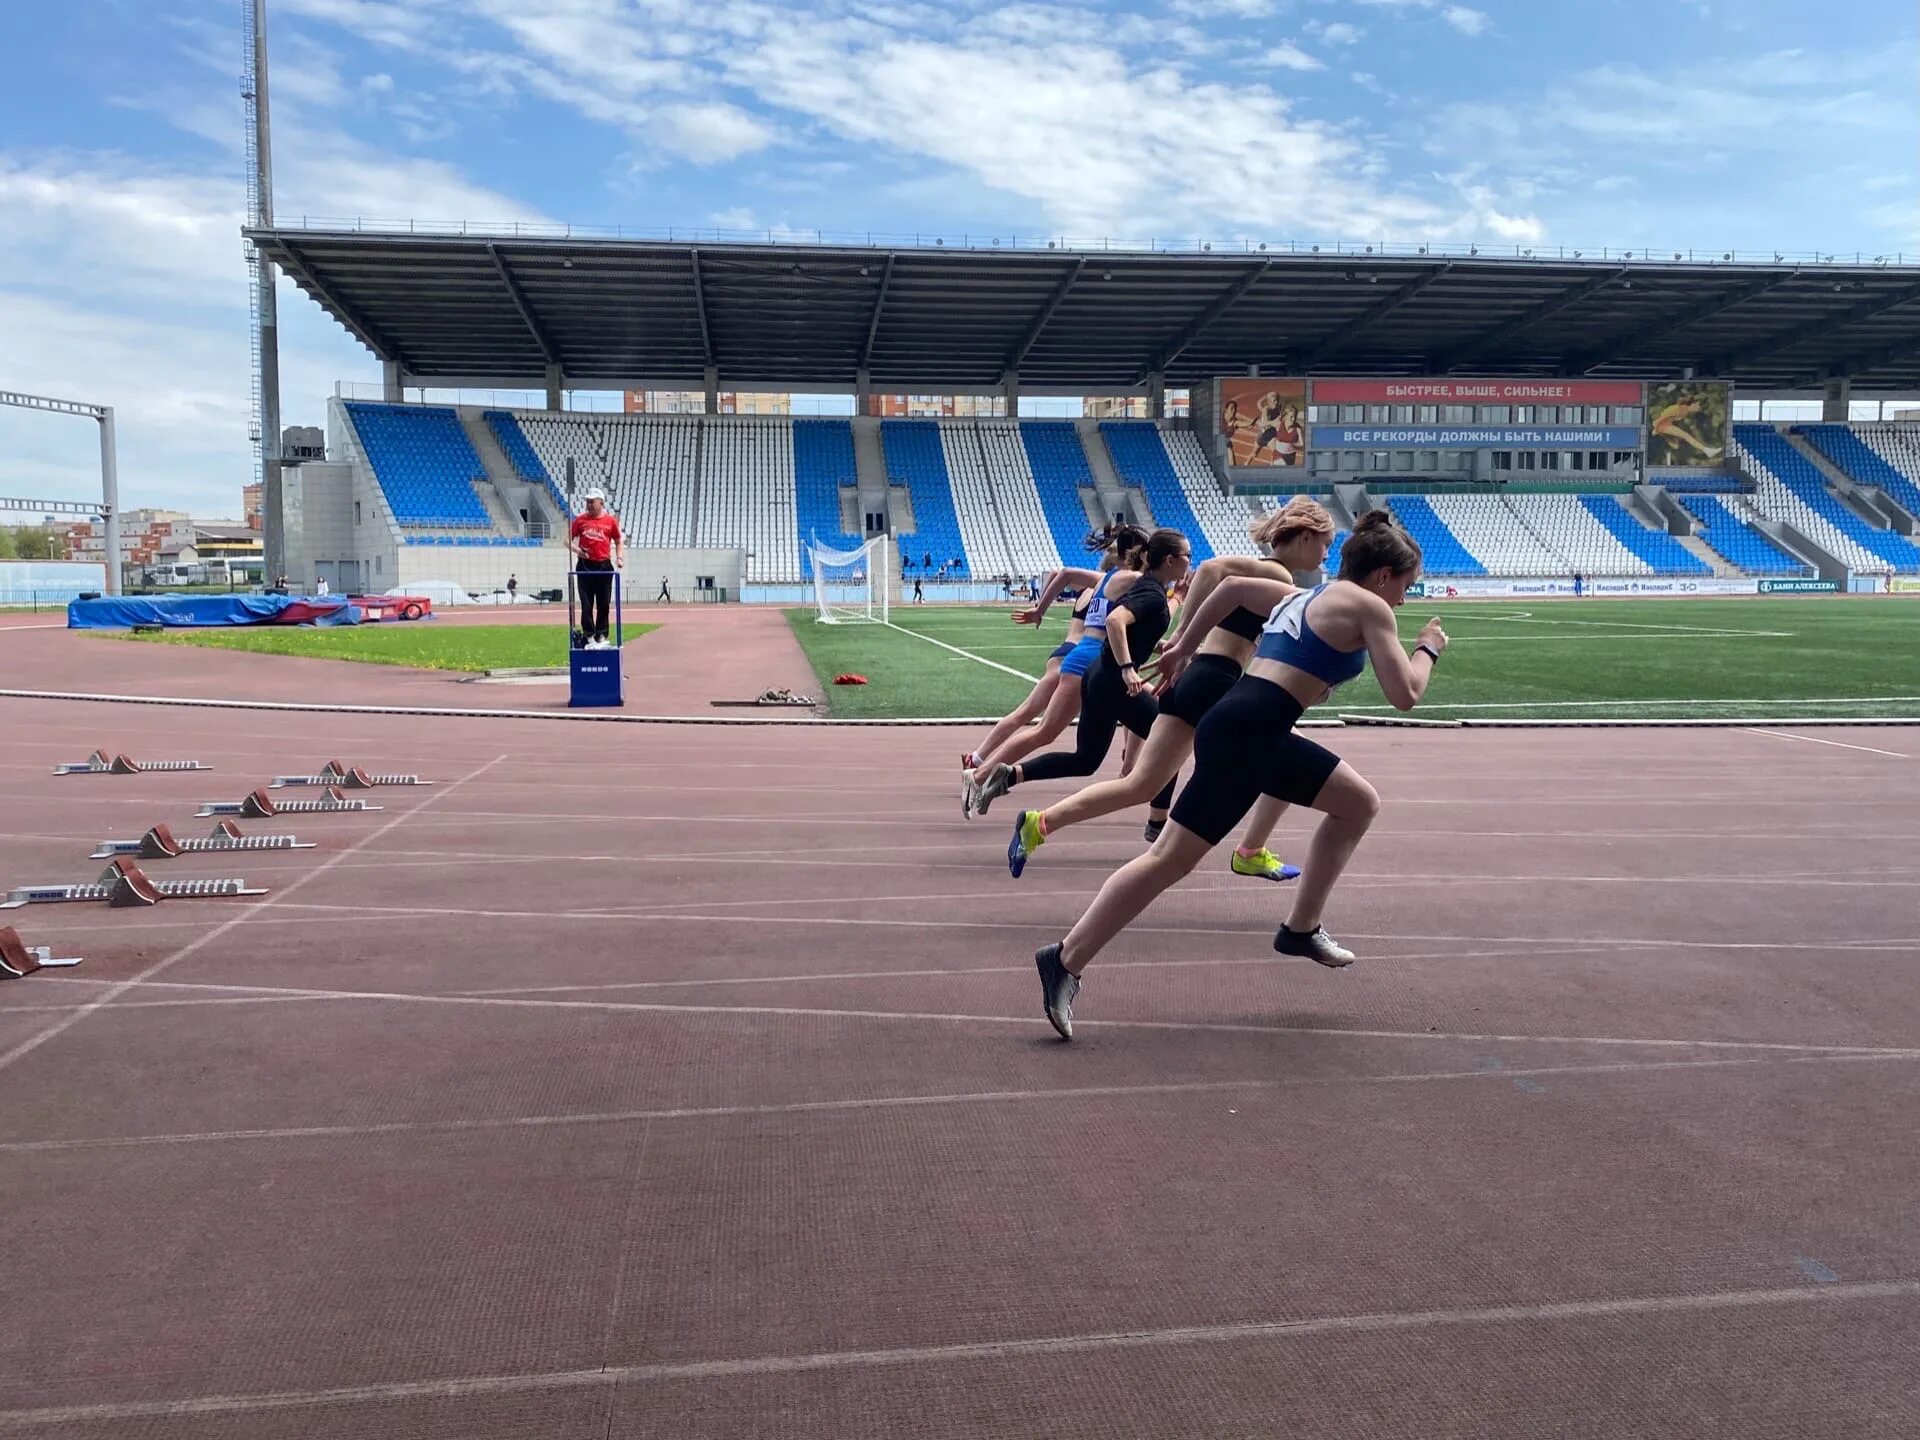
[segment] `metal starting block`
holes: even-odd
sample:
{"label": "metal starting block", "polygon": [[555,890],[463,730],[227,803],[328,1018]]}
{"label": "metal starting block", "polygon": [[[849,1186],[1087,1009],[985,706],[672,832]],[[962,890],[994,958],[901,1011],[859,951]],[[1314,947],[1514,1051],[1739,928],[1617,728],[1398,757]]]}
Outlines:
{"label": "metal starting block", "polygon": [[184,760],[168,760],[137,762],[125,755],[108,756],[104,750],[96,750],[86,761],[57,765],[54,773],[58,775],[99,773],[126,774],[164,772],[205,771],[214,768],[198,761]]}
{"label": "metal starting block", "polygon": [[139,840],[123,841],[102,841],[91,857],[96,859],[127,855],[148,859],[175,858],[183,854],[315,848],[311,842],[298,842],[296,836],[283,834],[246,836],[229,820],[222,820],[214,828],[209,838],[177,840],[166,825],[156,825]]}
{"label": "metal starting block", "polygon": [[240,802],[207,802],[196,812],[197,816],[237,815],[252,818],[265,818],[280,814],[309,814],[377,811],[383,808],[358,799],[349,799],[338,786],[328,786],[324,799],[274,801],[265,788],[257,789]]}
{"label": "metal starting block", "polygon": [[422,786],[436,783],[413,775],[391,774],[369,774],[364,768],[347,766],[336,759],[326,763],[318,774],[309,776],[276,776],[272,782],[272,788],[311,786],[343,787],[350,790],[390,786]]}
{"label": "metal starting block", "polygon": [[0,909],[43,903],[106,902],[112,909],[154,905],[163,900],[225,898],[268,894],[264,888],[249,888],[243,879],[202,880],[157,882],[147,877],[131,859],[116,858],[96,882],[90,884],[29,886],[11,890]]}
{"label": "metal starting block", "polygon": [[0,927],[0,980],[22,978],[40,969],[73,967],[83,962],[78,958],[54,958],[49,947],[25,945],[13,928]]}

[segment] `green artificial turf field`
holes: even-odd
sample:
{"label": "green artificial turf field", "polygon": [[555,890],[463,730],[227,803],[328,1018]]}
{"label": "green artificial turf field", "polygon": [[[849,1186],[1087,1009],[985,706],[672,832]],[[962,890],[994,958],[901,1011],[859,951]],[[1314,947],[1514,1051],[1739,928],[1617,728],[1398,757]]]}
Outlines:
{"label": "green artificial turf field", "polygon": [[[1410,600],[1400,614],[1402,635],[1410,639],[1432,615],[1441,615],[1453,643],[1419,715],[1435,718],[1787,718],[1920,715],[1920,597],[1755,597],[1506,602]],[[812,611],[787,612],[837,717],[998,717],[1019,702],[1066,630],[1064,609],[1039,632],[1010,623],[1011,608],[897,607],[892,627],[818,624]],[[1328,704],[1328,711],[1393,713],[1369,671]],[[865,687],[834,687],[831,678],[844,670],[867,676]]]}
{"label": "green artificial turf field", "polygon": [[[130,637],[139,641],[430,669],[477,672],[511,668],[564,667],[567,662],[567,633],[564,625],[437,625],[430,620],[319,628],[289,626],[206,630],[173,630]],[[627,644],[658,626],[629,624],[624,629]]]}

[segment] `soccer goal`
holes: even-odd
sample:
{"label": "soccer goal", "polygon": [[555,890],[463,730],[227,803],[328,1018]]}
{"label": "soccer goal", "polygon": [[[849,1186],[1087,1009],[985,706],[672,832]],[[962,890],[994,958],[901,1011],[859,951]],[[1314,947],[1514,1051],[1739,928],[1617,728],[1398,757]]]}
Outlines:
{"label": "soccer goal", "polygon": [[882,535],[853,550],[828,549],[811,538],[808,547],[818,612],[817,620],[822,623],[888,623],[890,606],[889,541]]}

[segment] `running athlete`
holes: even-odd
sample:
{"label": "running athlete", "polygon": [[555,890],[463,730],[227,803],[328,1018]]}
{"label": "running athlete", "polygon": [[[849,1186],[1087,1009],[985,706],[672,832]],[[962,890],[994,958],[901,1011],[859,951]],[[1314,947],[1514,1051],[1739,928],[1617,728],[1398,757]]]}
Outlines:
{"label": "running athlete", "polygon": [[[1017,818],[1008,852],[1009,870],[1018,879],[1031,855],[1060,829],[1147,802],[1169,786],[1192,751],[1195,729],[1204,715],[1239,679],[1267,617],[1240,606],[1200,639],[1192,663],[1159,697],[1159,713],[1131,771],[1123,779],[1098,782],[1043,810],[1025,810]],[[1250,534],[1273,558],[1214,557],[1199,567],[1179,628],[1167,644],[1177,646],[1213,589],[1226,578],[1242,576],[1273,580],[1291,586],[1294,571],[1321,569],[1336,531],[1331,516],[1320,503],[1302,496],[1250,526]],[[1280,881],[1295,878],[1300,872],[1275,856],[1266,843],[1286,804],[1264,795],[1255,807],[1249,830],[1229,860],[1232,873]],[[1161,792],[1146,824],[1146,840],[1157,841],[1166,821],[1170,795]]]}
{"label": "running athlete", "polygon": [[1165,890],[1192,871],[1264,794],[1322,811],[1290,914],[1274,939],[1274,950],[1338,968],[1356,958],[1329,936],[1320,921],[1330,892],[1380,808],[1377,791],[1350,766],[1294,729],[1303,712],[1361,673],[1370,657],[1383,691],[1397,709],[1412,710],[1423,697],[1448,640],[1438,618],[1428,621],[1408,653],[1399,638],[1394,614],[1420,570],[1420,549],[1386,511],[1363,515],[1344,548],[1339,579],[1296,593],[1272,581],[1236,577],[1219,585],[1197,613],[1179,647],[1164,652],[1163,668],[1176,675],[1212,625],[1238,605],[1274,607],[1243,678],[1210,710],[1196,731],[1194,774],[1180,794],[1167,829],[1154,847],[1113,874],[1067,937],[1036,952],[1045,1013],[1061,1038],[1072,1039],[1072,1005],[1086,968],[1102,949]]}
{"label": "running athlete", "polygon": [[1107,553],[1113,567],[1095,581],[1076,610],[1082,624],[1082,636],[1061,658],[1054,688],[1038,725],[1008,739],[996,749],[977,758],[980,762],[968,772],[962,812],[984,814],[999,791],[987,796],[982,783],[1002,765],[1011,765],[1057,738],[1082,707],[1084,677],[1101,654],[1113,595],[1126,593],[1141,578],[1147,533],[1129,524],[1111,526]]}
{"label": "running athlete", "polygon": [[[1167,591],[1185,575],[1191,562],[1191,548],[1183,533],[1162,528],[1150,535],[1142,560],[1144,572],[1104,616],[1104,634],[1091,665],[1081,679],[1080,717],[1075,751],[1054,751],[1030,761],[998,761],[980,778],[974,808],[983,814],[992,800],[1023,781],[1091,775],[1100,767],[1120,726],[1143,740],[1149,733],[1158,707],[1138,667],[1151,655],[1168,628],[1172,614]],[[1072,655],[1062,665],[1063,678],[1073,661]],[[1090,614],[1087,629],[1091,638],[1094,625]],[[1075,651],[1087,648],[1093,642],[1088,638]]]}
{"label": "running athlete", "polygon": [[[1041,677],[1020,705],[997,722],[980,746],[960,757],[962,770],[974,770],[1013,734],[1044,715],[1058,682],[1060,664],[1084,635],[1084,613],[1092,598],[1092,591],[1119,559],[1112,546],[1112,526],[1088,534],[1085,549],[1100,556],[1098,571],[1068,566],[1048,574],[1045,592],[1041,592],[1039,577],[1035,577],[1030,594],[1031,605],[1012,614],[1015,623],[1040,626],[1055,597],[1070,587],[1079,591],[1065,639],[1049,654]],[[963,785],[963,813],[970,814],[971,782]]]}

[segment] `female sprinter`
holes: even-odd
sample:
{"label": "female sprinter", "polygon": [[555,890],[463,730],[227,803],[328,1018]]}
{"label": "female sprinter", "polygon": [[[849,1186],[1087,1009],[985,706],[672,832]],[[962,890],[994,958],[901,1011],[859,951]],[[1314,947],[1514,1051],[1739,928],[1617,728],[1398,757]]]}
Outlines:
{"label": "female sprinter", "polygon": [[1115,601],[1105,617],[1105,635],[1098,656],[1083,677],[1076,750],[1051,752],[1026,763],[997,762],[981,779],[974,809],[983,814],[992,800],[1022,781],[1092,775],[1104,760],[1117,728],[1123,725],[1136,737],[1147,737],[1158,709],[1138,666],[1150,657],[1168,628],[1171,614],[1167,590],[1185,575],[1192,559],[1187,537],[1175,530],[1159,529],[1149,537],[1143,559],[1145,573]]}
{"label": "female sprinter", "polygon": [[1290,915],[1273,942],[1275,950],[1337,968],[1354,960],[1319,924],[1329,893],[1379,809],[1378,793],[1344,761],[1298,734],[1294,727],[1303,712],[1361,673],[1370,657],[1385,695],[1401,711],[1419,703],[1448,642],[1438,618],[1428,621],[1409,655],[1399,640],[1394,614],[1420,569],[1420,547],[1382,510],[1364,515],[1345,545],[1339,579],[1288,596],[1276,582],[1241,577],[1221,583],[1194,617],[1179,648],[1163,652],[1163,667],[1176,674],[1212,624],[1241,603],[1257,610],[1276,603],[1242,680],[1203,718],[1195,738],[1195,771],[1173,808],[1171,823],[1153,848],[1112,875],[1067,937],[1036,952],[1046,1014],[1062,1039],[1072,1039],[1072,1004],[1083,972],[1099,951],[1166,889],[1185,876],[1236,825],[1262,793],[1322,811]]}
{"label": "female sprinter", "polygon": [[[1111,546],[1113,526],[1088,534],[1086,550],[1100,556],[1098,571],[1068,566],[1049,574],[1043,594],[1036,581],[1031,606],[1013,613],[1014,623],[1040,625],[1054,598],[1068,587],[1080,590],[1065,639],[1050,653],[1041,677],[1020,705],[997,722],[979,747],[961,757],[962,771],[973,771],[1012,735],[1045,714],[1058,683],[1060,664],[1084,636],[1084,615],[1093,598],[1092,591],[1118,560]],[[970,816],[973,785],[969,777],[963,785],[963,814]],[[1050,741],[1071,717],[1070,712],[1055,731],[1039,743]]]}
{"label": "female sprinter", "polygon": [[[1095,784],[1044,810],[1022,811],[1007,853],[1010,872],[1018,879],[1032,853],[1062,828],[1148,802],[1172,782],[1191,753],[1199,720],[1238,682],[1267,616],[1240,606],[1200,639],[1191,664],[1159,698],[1159,714],[1128,776]],[[1248,532],[1273,558],[1214,557],[1199,568],[1177,632],[1168,644],[1176,648],[1210,594],[1223,579],[1241,575],[1291,584],[1293,572],[1323,567],[1336,527],[1324,506],[1303,496],[1256,522]],[[1266,842],[1286,805],[1264,796],[1255,807],[1249,831],[1229,861],[1235,874],[1280,880],[1295,878],[1300,872],[1274,857]],[[1164,828],[1170,795],[1161,795],[1147,822],[1146,839],[1152,843]]]}
{"label": "female sprinter", "polygon": [[1056,684],[1039,725],[1009,739],[995,750],[980,757],[980,764],[968,772],[962,813],[984,815],[1001,790],[987,794],[983,781],[1001,767],[1018,761],[1055,739],[1082,708],[1084,677],[1103,652],[1108,615],[1116,596],[1127,593],[1141,578],[1148,536],[1133,525],[1117,524],[1110,528],[1108,555],[1111,565],[1077,611],[1082,621],[1082,637],[1061,660]]}

